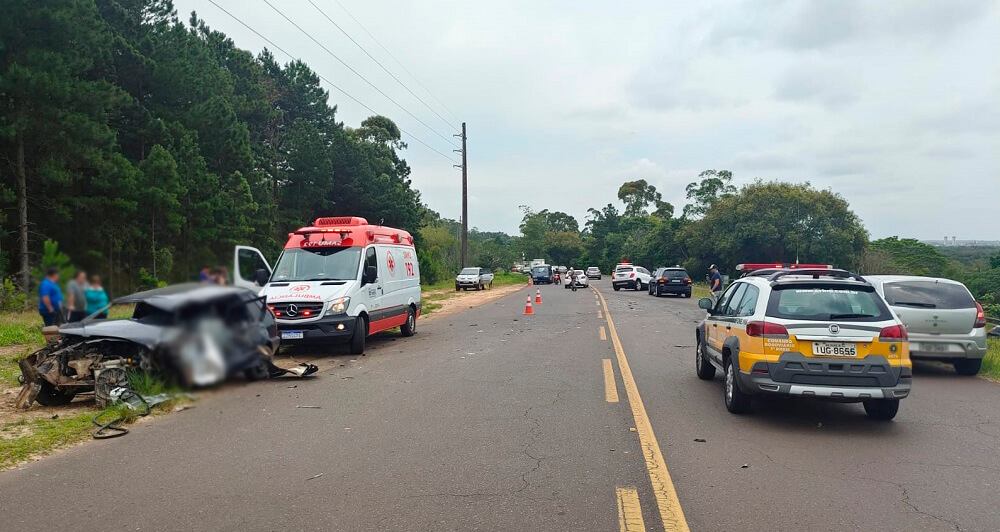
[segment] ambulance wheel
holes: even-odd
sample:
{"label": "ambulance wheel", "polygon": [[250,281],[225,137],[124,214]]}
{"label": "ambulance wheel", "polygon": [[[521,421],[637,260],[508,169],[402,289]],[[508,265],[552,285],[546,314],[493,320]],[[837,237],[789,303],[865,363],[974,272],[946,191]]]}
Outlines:
{"label": "ambulance wheel", "polygon": [[364,353],[365,349],[367,333],[368,333],[368,319],[364,316],[359,316],[357,320],[354,333],[352,337],[350,350],[352,354],[359,355]]}
{"label": "ambulance wheel", "polygon": [[407,311],[407,318],[403,325],[401,325],[400,329],[402,337],[409,337],[415,334],[416,321],[416,314],[411,306]]}

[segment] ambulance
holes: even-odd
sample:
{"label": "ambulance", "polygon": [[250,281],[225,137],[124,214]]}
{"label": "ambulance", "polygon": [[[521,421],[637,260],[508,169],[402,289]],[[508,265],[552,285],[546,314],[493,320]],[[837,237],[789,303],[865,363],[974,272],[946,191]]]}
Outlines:
{"label": "ambulance", "polygon": [[371,224],[361,217],[321,217],[310,226],[292,232],[273,269],[258,248],[238,245],[235,250],[233,283],[261,293],[277,321],[282,342],[349,342],[352,354],[364,353],[367,337],[398,326],[403,336],[413,336],[421,310],[420,272],[412,237],[407,231]]}

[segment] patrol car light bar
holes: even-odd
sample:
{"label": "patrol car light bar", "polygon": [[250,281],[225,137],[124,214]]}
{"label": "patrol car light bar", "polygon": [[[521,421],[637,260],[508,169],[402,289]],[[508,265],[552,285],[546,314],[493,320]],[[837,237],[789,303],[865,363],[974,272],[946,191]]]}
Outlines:
{"label": "patrol car light bar", "polygon": [[806,264],[788,263],[750,263],[746,264],[738,264],[736,267],[736,271],[752,271],[762,269],[832,269],[833,265]]}

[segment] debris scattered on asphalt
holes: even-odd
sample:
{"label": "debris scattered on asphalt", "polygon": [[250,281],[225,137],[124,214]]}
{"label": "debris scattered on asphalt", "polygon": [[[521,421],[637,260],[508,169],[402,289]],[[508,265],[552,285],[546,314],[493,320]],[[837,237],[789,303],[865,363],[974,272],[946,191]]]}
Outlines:
{"label": "debris scattered on asphalt", "polygon": [[290,385],[292,386],[287,386],[287,388],[292,389],[297,388],[297,385]]}
{"label": "debris scattered on asphalt", "polygon": [[749,464],[744,464],[740,467],[743,469],[749,468]]}
{"label": "debris scattered on asphalt", "polygon": [[700,438],[695,438],[694,441],[695,442],[703,443],[707,441],[706,439]]}
{"label": "debris scattered on asphalt", "polygon": [[312,480],[320,477],[323,476],[324,473],[320,473],[306,479],[308,482],[308,480]]}
{"label": "debris scattered on asphalt", "polygon": [[474,324],[469,324],[470,327],[478,326],[478,324],[476,323],[472,323]]}
{"label": "debris scattered on asphalt", "polygon": [[629,431],[634,432],[638,431],[637,430],[635,427],[631,427],[630,426]]}
{"label": "debris scattered on asphalt", "polygon": [[323,408],[321,406],[307,405],[296,405],[296,408],[311,409],[319,409]]}
{"label": "debris scattered on asphalt", "polygon": [[194,406],[192,405],[178,405],[180,406],[176,406],[173,410],[175,412],[179,412],[187,410],[194,408]]}
{"label": "debris scattered on asphalt", "polygon": [[55,414],[51,416],[51,419],[58,419],[59,417],[59,415],[57,414]]}

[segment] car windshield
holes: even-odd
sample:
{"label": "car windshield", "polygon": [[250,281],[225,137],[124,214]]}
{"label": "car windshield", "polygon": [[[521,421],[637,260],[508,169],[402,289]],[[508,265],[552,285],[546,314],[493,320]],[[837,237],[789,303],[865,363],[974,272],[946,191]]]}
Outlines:
{"label": "car windshield", "polygon": [[303,249],[299,248],[285,250],[279,259],[270,282],[291,281],[346,280],[354,280],[358,276],[361,253],[361,247],[324,247]]}
{"label": "car windshield", "polygon": [[884,296],[890,305],[920,308],[949,309],[967,309],[976,307],[975,301],[966,288],[962,285],[951,283],[945,283],[927,280],[929,281],[910,281],[886,283],[884,287]]}
{"label": "car windshield", "polygon": [[535,273],[545,273],[547,272],[549,268],[544,266],[537,266],[532,268],[532,272]]}
{"label": "car windshield", "polygon": [[479,272],[479,268],[463,268],[459,274],[460,275],[477,275],[481,272]]}
{"label": "car windshield", "polygon": [[779,286],[771,293],[766,316],[787,319],[826,321],[830,320],[881,321],[892,319],[892,315],[877,293],[870,287],[826,285],[812,286]]}

